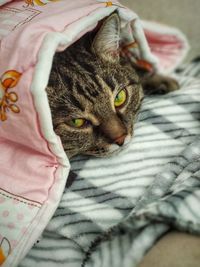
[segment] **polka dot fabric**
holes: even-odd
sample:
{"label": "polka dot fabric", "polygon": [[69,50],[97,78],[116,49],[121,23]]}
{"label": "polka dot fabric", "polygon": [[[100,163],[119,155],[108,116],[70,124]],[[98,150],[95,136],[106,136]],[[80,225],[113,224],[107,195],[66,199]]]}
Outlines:
{"label": "polka dot fabric", "polygon": [[[10,253],[18,244],[23,235],[26,235],[26,231],[28,227],[36,216],[41,205],[39,204],[14,195],[8,193],[0,189],[0,227],[1,231],[0,236],[0,247],[6,247],[2,253],[6,258],[6,252]],[[7,246],[10,247],[8,251],[6,250]]]}

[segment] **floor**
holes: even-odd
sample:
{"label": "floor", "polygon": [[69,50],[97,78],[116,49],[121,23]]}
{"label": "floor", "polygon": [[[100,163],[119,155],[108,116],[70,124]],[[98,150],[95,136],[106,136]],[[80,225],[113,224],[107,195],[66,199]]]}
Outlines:
{"label": "floor", "polygon": [[167,24],[180,29],[184,32],[188,39],[191,47],[190,51],[186,59],[187,61],[197,56],[200,56],[200,0],[141,0],[135,1],[137,0],[121,0],[120,2],[125,5],[134,10],[142,19],[151,20]]}

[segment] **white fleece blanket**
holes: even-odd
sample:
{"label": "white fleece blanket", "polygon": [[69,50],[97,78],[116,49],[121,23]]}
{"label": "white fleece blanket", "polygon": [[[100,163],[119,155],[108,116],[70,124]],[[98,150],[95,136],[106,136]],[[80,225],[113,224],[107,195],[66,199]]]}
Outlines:
{"label": "white fleece blanket", "polygon": [[200,116],[200,58],[193,62],[180,68],[176,73],[178,79],[181,85],[181,90],[164,96],[145,98],[135,130],[135,134],[130,146],[118,155],[108,159],[96,159],[88,157],[78,157],[72,160],[71,182],[67,186],[57,211],[40,239],[20,265],[20,267],[76,267],[136,267],[146,253],[160,237],[169,231],[175,229],[186,232],[200,235]]}

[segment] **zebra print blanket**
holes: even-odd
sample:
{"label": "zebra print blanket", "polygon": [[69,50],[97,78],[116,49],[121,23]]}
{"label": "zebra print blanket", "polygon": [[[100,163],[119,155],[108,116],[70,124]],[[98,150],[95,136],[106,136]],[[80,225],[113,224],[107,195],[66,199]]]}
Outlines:
{"label": "zebra print blanket", "polygon": [[71,184],[68,183],[61,202],[53,218],[50,222],[39,242],[35,245],[20,265],[20,267],[59,267],[63,266],[68,267],[134,267],[139,263],[149,248],[163,235],[168,231],[172,229],[200,234],[200,125],[200,58],[187,65],[183,66],[176,74],[181,84],[181,90],[164,96],[149,97],[145,99],[135,129],[135,135],[130,145],[119,154],[110,158],[97,159],[88,157],[77,157],[72,160]]}

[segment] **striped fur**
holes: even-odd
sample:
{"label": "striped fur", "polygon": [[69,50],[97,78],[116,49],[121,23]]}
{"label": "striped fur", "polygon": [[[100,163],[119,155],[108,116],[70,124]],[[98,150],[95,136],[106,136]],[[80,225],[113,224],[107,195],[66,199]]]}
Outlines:
{"label": "striped fur", "polygon": [[[145,78],[141,81],[134,66],[127,60],[119,57],[118,51],[120,35],[120,24],[118,15],[115,13],[104,21],[97,33],[89,33],[63,52],[57,53],[54,58],[53,65],[47,90],[53,121],[55,131],[61,138],[63,146],[68,156],[71,157],[77,154],[86,154],[98,156],[107,156],[119,150],[121,146],[118,141],[123,136],[125,145],[133,134],[133,130],[138,111],[140,107],[143,94],[142,81],[149,94],[163,90],[161,93],[176,89],[178,85],[171,79],[155,75],[150,78]],[[115,108],[114,104],[114,100],[121,89],[125,89],[127,93],[127,99],[122,108]],[[86,119],[89,123],[78,129],[71,126],[70,121],[77,118],[81,118]]]}
{"label": "striped fur", "polygon": [[[116,137],[126,134],[128,136],[132,135],[133,125],[141,100],[142,94],[142,89],[136,72],[128,66],[123,68],[115,55],[111,55],[108,46],[104,46],[106,41],[111,46],[111,50],[117,50],[117,46],[116,41],[112,43],[109,42],[110,35],[106,37],[109,33],[108,28],[114,30],[112,25],[116,25],[116,32],[113,38],[117,35],[119,36],[119,20],[116,14],[109,18],[96,35],[89,33],[63,52],[55,55],[49,83],[47,90],[52,112],[54,127],[56,132],[61,138],[65,150],[69,157],[79,154],[89,154],[101,156],[109,155],[114,150],[120,148],[117,145],[113,146],[115,138],[110,138],[113,134],[114,125],[117,127],[117,131],[114,135]],[[114,99],[118,92],[126,87],[128,94],[128,101],[123,109],[116,110],[114,106]],[[92,123],[83,128],[77,129],[68,124],[68,121],[75,118],[84,118]],[[105,41],[101,42],[101,34]],[[107,133],[105,133],[106,123],[107,122]]]}

